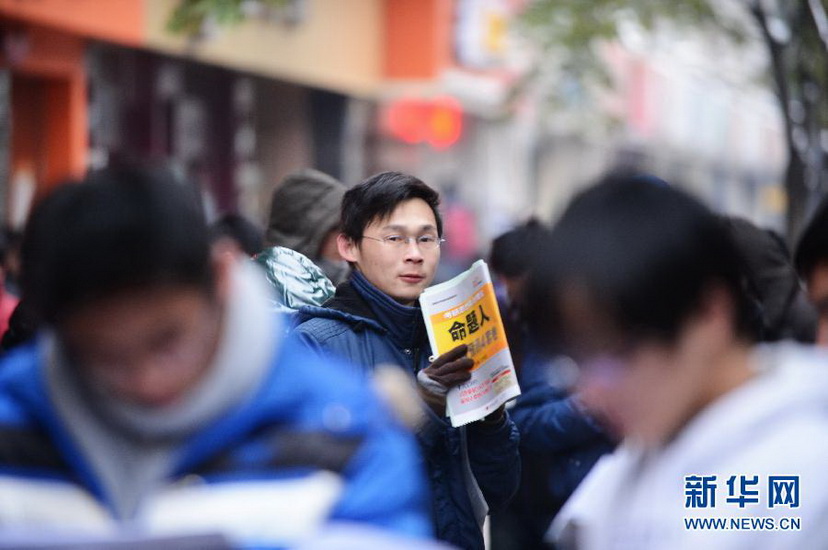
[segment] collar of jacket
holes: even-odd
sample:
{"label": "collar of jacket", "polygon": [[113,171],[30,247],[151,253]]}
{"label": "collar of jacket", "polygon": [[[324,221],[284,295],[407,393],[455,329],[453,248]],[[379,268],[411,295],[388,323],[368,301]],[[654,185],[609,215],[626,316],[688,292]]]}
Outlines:
{"label": "collar of jacket", "polygon": [[419,347],[422,341],[422,337],[425,333],[425,328],[421,310],[418,304],[414,307],[402,305],[377,288],[364,277],[360,272],[355,270],[350,279],[353,289],[365,300],[379,323],[386,328],[392,339],[397,343],[407,348]]}
{"label": "collar of jacket", "polygon": [[348,322],[356,327],[361,324],[387,334],[394,343],[401,348],[415,348],[425,346],[425,328],[420,308],[405,306],[397,302],[371,284],[360,272],[354,271],[348,281],[339,285],[333,298],[324,304],[324,308],[301,308],[306,317],[318,316],[323,317],[335,317]]}

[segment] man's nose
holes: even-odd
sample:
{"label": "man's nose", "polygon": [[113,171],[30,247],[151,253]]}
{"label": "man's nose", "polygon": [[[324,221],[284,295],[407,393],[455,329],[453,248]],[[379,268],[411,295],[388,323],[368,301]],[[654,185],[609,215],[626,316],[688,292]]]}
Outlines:
{"label": "man's nose", "polygon": [[412,261],[419,262],[423,261],[423,255],[418,243],[415,238],[409,238],[406,243],[405,259],[408,261]]}
{"label": "man's nose", "polygon": [[178,387],[171,381],[166,365],[160,365],[149,359],[139,360],[119,382],[119,393],[131,401],[146,406],[162,406],[168,404],[176,397]]}

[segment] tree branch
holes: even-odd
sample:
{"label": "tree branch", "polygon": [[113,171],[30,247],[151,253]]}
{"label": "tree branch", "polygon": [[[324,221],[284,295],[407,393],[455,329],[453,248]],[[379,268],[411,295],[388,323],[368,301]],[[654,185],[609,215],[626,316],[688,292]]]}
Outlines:
{"label": "tree branch", "polygon": [[793,139],[793,124],[790,114],[790,106],[791,94],[788,79],[789,69],[786,65],[783,54],[783,46],[773,36],[768,25],[768,15],[758,0],[752,0],[747,7],[759,26],[770,56],[772,72],[778,99],[782,110],[788,144],[792,154],[796,154]]}
{"label": "tree branch", "polygon": [[810,12],[818,32],[819,37],[826,52],[828,53],[828,15],[821,1],[822,0],[808,0],[808,4]]}

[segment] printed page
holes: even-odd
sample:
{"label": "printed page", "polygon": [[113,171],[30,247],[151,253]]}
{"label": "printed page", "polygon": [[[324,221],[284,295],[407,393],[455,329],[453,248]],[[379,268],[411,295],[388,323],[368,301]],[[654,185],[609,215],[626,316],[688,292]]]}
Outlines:
{"label": "printed page", "polygon": [[521,394],[488,268],[484,260],[477,260],[469,270],[448,281],[428,288],[421,294],[420,303],[433,353],[436,357],[464,343],[469,347],[468,354],[474,361],[471,380],[450,390],[447,396],[447,413],[453,426],[458,427],[485,417],[507,401]]}

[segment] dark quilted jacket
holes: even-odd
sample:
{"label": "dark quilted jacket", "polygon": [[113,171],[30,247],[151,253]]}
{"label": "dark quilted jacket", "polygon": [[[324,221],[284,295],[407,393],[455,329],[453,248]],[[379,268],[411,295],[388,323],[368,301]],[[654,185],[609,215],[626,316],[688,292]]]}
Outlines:
{"label": "dark quilted jacket", "polygon": [[[473,423],[461,428],[452,428],[447,420],[433,416],[417,436],[424,455],[432,492],[433,514],[437,537],[464,549],[480,549],[484,547],[481,531],[474,516],[463,473],[462,439],[466,438],[471,469],[490,509],[496,510],[504,506],[516,491],[520,480],[519,437],[516,427],[508,416],[499,425],[491,426]],[[340,284],[334,298],[322,307],[309,307],[301,309],[299,325],[296,330],[299,339],[312,349],[333,352],[345,358],[363,372],[370,373],[377,364],[387,363],[399,365],[415,377],[417,371],[427,366],[430,350],[420,314],[410,315],[413,309],[401,306],[377,290],[359,292],[352,281]],[[370,300],[386,301],[379,307],[370,305]],[[361,287],[367,284],[363,277]]]}

